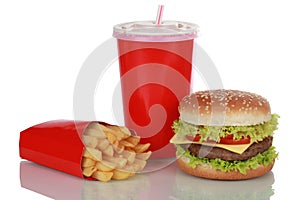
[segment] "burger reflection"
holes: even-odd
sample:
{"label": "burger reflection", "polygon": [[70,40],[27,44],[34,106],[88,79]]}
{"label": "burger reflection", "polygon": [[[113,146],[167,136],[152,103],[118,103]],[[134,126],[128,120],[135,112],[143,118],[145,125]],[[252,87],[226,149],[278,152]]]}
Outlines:
{"label": "burger reflection", "polygon": [[220,199],[241,200],[245,199],[256,200],[264,200],[269,199],[274,193],[272,186],[274,182],[274,177],[272,171],[258,178],[241,181],[218,181],[205,179],[191,176],[183,172],[177,167],[176,163],[173,163],[168,166],[156,171],[142,174],[138,174],[126,180],[120,181],[111,181],[107,183],[96,181],[89,181],[64,173],[23,160],[20,164],[20,178],[22,187],[41,194],[54,199],[63,200],[75,200],[116,199],[120,200],[129,199],[133,200],[148,199],[191,200],[196,199],[215,200]]}
{"label": "burger reflection", "polygon": [[274,193],[272,186],[274,182],[274,176],[272,172],[270,172],[260,177],[247,180],[233,181],[219,181],[195,177],[187,174],[178,169],[175,176],[175,181],[173,191],[173,199],[178,199],[182,200],[184,199],[195,200],[193,199],[202,200],[238,200],[269,200]]}
{"label": "burger reflection", "polygon": [[146,175],[140,174],[134,176],[127,180],[125,185],[123,181],[110,181],[109,183],[105,183],[97,181],[90,181],[86,180],[45,167],[41,166],[37,164],[26,161],[22,161],[20,164],[20,179],[22,187],[33,191],[41,194],[48,197],[61,200],[82,200],[105,199],[117,199],[121,200],[126,199],[141,199],[138,197],[143,195],[141,194],[149,189],[149,182]]}

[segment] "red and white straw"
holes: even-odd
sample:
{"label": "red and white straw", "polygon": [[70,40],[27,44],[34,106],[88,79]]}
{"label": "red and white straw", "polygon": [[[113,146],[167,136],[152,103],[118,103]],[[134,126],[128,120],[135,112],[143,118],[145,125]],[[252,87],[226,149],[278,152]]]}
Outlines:
{"label": "red and white straw", "polygon": [[158,8],[157,16],[156,20],[156,24],[160,25],[162,21],[162,17],[163,13],[164,5],[159,5]]}

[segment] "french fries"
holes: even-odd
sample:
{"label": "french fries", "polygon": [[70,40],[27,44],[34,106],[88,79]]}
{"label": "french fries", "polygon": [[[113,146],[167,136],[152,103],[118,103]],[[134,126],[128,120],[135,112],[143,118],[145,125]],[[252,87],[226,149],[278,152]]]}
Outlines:
{"label": "french fries", "polygon": [[83,175],[87,177],[92,177],[100,181],[105,182],[112,180],[110,179],[119,180],[123,180],[133,176],[137,172],[141,170],[145,167],[147,161],[151,154],[151,151],[147,151],[150,145],[149,143],[145,144],[140,144],[140,137],[131,135],[131,133],[126,127],[120,126],[106,126],[97,122],[92,122],[85,131],[82,139],[85,146],[83,154],[82,163],[81,163]]}

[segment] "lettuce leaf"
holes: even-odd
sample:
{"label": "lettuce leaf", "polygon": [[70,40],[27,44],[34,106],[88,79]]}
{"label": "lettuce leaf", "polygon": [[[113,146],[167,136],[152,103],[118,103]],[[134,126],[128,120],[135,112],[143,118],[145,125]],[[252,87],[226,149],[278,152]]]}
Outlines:
{"label": "lettuce leaf", "polygon": [[205,165],[209,165],[214,169],[220,170],[223,172],[234,171],[238,171],[243,174],[246,174],[246,170],[249,169],[256,169],[258,166],[263,165],[268,165],[272,163],[278,156],[278,154],[275,150],[275,146],[271,146],[267,151],[260,153],[253,157],[247,160],[239,161],[231,161],[223,160],[218,158],[214,159],[196,157],[191,155],[189,151],[185,151],[183,148],[178,145],[176,145],[177,149],[177,156],[183,156],[189,158],[189,163],[187,164],[193,168],[195,168],[198,164]]}
{"label": "lettuce leaf", "polygon": [[275,114],[271,114],[271,120],[270,120],[261,124],[248,126],[205,126],[201,125],[199,126],[188,123],[182,120],[178,120],[174,121],[172,127],[175,133],[183,136],[188,135],[192,136],[198,134],[202,136],[199,141],[200,143],[207,140],[213,140],[217,142],[220,142],[220,137],[224,137],[231,134],[233,135],[234,140],[238,140],[242,138],[250,137],[252,142],[262,141],[265,137],[269,136],[273,136],[273,132],[277,129],[279,115]]}

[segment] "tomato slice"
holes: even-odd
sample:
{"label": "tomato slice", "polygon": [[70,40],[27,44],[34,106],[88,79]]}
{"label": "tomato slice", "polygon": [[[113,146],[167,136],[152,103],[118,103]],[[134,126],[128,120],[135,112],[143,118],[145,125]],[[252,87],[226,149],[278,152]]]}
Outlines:
{"label": "tomato slice", "polygon": [[198,142],[200,140],[201,136],[198,134],[194,136],[188,135],[186,135],[186,139],[191,140],[189,141]]}
{"label": "tomato slice", "polygon": [[[220,138],[220,142],[217,143],[222,144],[232,144],[230,145],[234,144],[238,145],[239,144],[249,144],[250,142],[250,138],[249,136],[245,138],[243,137],[239,140],[235,140],[233,139],[233,135],[231,134]],[[188,135],[187,134],[186,138],[191,141],[198,142],[200,140],[201,136],[201,135],[198,134],[194,136]],[[212,141],[206,141],[209,142],[214,142]]]}
{"label": "tomato slice", "polygon": [[233,137],[232,133],[231,135],[226,135],[228,136],[222,137],[220,138],[220,142],[218,143],[223,144],[249,144],[250,142],[250,138],[248,135],[246,138],[242,137],[242,138],[238,140],[234,140]]}

